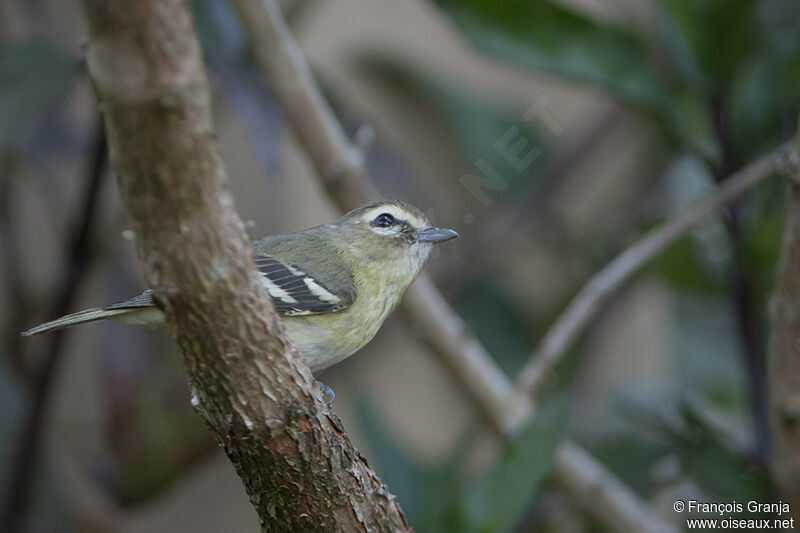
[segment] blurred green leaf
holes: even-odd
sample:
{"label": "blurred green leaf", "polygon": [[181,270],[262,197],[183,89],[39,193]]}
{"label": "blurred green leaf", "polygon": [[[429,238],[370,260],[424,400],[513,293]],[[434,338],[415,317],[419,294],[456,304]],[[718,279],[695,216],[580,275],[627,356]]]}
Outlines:
{"label": "blurred green leaf", "polygon": [[[661,130],[665,141],[679,150],[688,149],[713,161],[718,157],[717,144],[713,137],[707,107],[697,89],[705,86],[704,74],[696,60],[690,43],[681,37],[680,26],[669,18],[663,25],[662,31],[672,44],[667,44],[682,75],[672,76],[669,70],[658,68],[652,58],[645,40],[626,28],[602,24],[548,0],[514,0],[506,2],[487,2],[480,0],[436,0],[479,49],[528,68],[577,82],[598,86],[617,98],[644,112]],[[688,87],[680,82],[681,76],[689,81]]]}
{"label": "blurred green leaf", "polygon": [[747,225],[746,244],[748,263],[751,269],[751,276],[759,304],[765,309],[774,287],[776,268],[779,258],[784,227],[785,199],[785,182],[781,179],[776,178],[768,180],[749,196],[747,204],[748,208],[746,221]]}
{"label": "blurred green leaf", "polygon": [[796,89],[800,84],[800,3],[793,0],[761,0],[757,10],[757,31],[750,44],[752,51],[749,58],[738,66],[731,84],[731,125],[735,147],[744,160],[751,159],[790,137],[795,130],[797,113],[800,109],[800,94]]}
{"label": "blurred green leaf", "polygon": [[[675,288],[696,290],[702,292],[727,293],[730,283],[729,279],[731,260],[733,253],[729,235],[720,219],[714,219],[703,224],[671,246],[651,263],[650,267],[660,274],[664,280]],[[670,213],[678,213],[706,197],[715,187],[713,176],[707,163],[696,157],[683,157],[673,161],[666,171],[663,180],[663,202],[668,208]]]}
{"label": "blurred green leaf", "polygon": [[[660,0],[651,44],[628,29],[600,23],[549,0],[494,2],[479,0],[435,0],[438,5],[449,14],[466,36],[481,50],[531,69],[582,83],[594,84],[647,113],[663,131],[665,140],[680,152],[687,149],[713,164],[720,163],[720,146],[712,127],[712,111],[725,128],[734,149],[734,164],[742,164],[788,137],[794,131],[796,114],[800,109],[800,96],[795,89],[800,82],[800,3],[793,0]],[[659,50],[660,54],[651,53],[648,48]]]}
{"label": "blurred green leaf", "polygon": [[387,484],[397,496],[403,508],[409,522],[419,533],[447,531],[458,531],[461,518],[452,514],[453,502],[458,496],[459,481],[467,453],[472,447],[479,432],[471,428],[464,438],[458,439],[455,447],[443,463],[432,467],[421,466],[403,450],[399,448],[382,425],[380,418],[374,411],[364,394],[360,394],[355,403],[360,427],[366,439],[371,463]]}
{"label": "blurred green leaf", "polygon": [[747,161],[762,154],[791,137],[796,126],[796,119],[800,106],[800,94],[785,95],[785,89],[792,84],[796,87],[800,86],[800,52],[796,57],[793,65],[788,62],[777,62],[772,54],[768,53],[743,65],[733,82],[730,99],[732,142],[740,160]]}
{"label": "blurred green leaf", "polygon": [[507,445],[501,457],[491,469],[468,486],[461,502],[461,507],[466,518],[466,531],[490,531],[496,533],[511,531],[530,507],[542,481],[551,468],[555,449],[561,437],[567,414],[567,402],[559,398],[545,405],[527,427]]}
{"label": "blurred green leaf", "polygon": [[717,92],[726,90],[738,68],[753,50],[754,40],[759,36],[755,13],[758,0],[707,0],[700,2],[693,0],[661,0],[661,16],[669,20],[669,24],[664,26],[671,33],[663,37],[671,54],[670,59],[687,84],[693,88]]}
{"label": "blurred green leaf", "polygon": [[725,427],[718,413],[714,413],[710,405],[700,400],[692,400],[684,394],[670,406],[641,403],[637,406],[629,405],[626,414],[645,439],[659,439],[664,457],[678,456],[680,469],[675,475],[685,474],[702,490],[718,501],[743,501],[754,500],[763,501],[768,495],[768,482],[764,475],[756,470],[749,460],[746,445],[738,434]]}
{"label": "blurred green leaf", "polygon": [[762,501],[768,496],[766,479],[762,475],[757,473],[747,459],[747,451],[736,446],[729,436],[719,431],[703,413],[701,405],[683,401],[681,408],[681,414],[684,425],[679,433],[673,434],[676,438],[676,446],[687,472],[699,486],[725,501],[746,501],[753,500]]}
{"label": "blurred green leaf", "polygon": [[[739,163],[749,160],[790,136],[793,131],[797,112],[800,108],[800,96],[794,88],[800,84],[800,3],[793,0],[711,0],[703,2],[692,0],[661,0],[659,19],[661,44],[667,53],[667,59],[682,82],[707,109],[713,100],[719,105]],[[699,107],[693,115],[699,117],[704,111]]]}
{"label": "blurred green leaf", "polygon": [[728,294],[715,294],[684,291],[673,291],[673,322],[671,340],[674,364],[681,391],[691,391],[699,397],[731,413],[745,412],[747,387],[743,366],[743,357],[738,332],[736,319]]}
{"label": "blurred green leaf", "polygon": [[404,510],[410,523],[414,524],[424,503],[421,487],[426,484],[428,477],[425,470],[412,461],[404,451],[397,446],[395,442],[386,431],[366,395],[361,393],[355,402],[356,410],[360,427],[366,439],[367,445],[370,451],[370,461],[376,470],[396,495]]}
{"label": "blurred green leaf", "polygon": [[511,195],[523,185],[536,178],[547,163],[547,144],[536,128],[532,117],[527,117],[524,111],[513,112],[465,89],[461,85],[444,80],[432,73],[412,69],[400,60],[383,55],[368,55],[359,60],[360,67],[370,76],[386,84],[404,98],[411,98],[419,106],[423,107],[443,125],[459,151],[467,171],[473,176],[473,187],[462,182],[484,205]]}
{"label": "blurred green leaf", "polygon": [[0,130],[0,146],[11,144],[17,140],[25,129],[52,106],[68,87],[75,70],[74,61],[49,42],[32,39],[0,50]]}
{"label": "blurred green leaf", "polygon": [[381,426],[379,417],[375,415],[368,401],[361,399],[356,403],[360,424],[366,438],[373,466],[397,495],[411,524],[422,533],[480,531],[507,532],[518,522],[525,510],[531,506],[537,489],[550,468],[555,448],[560,439],[566,416],[566,402],[561,399],[550,402],[543,407],[535,418],[506,446],[497,462],[486,472],[462,489],[460,481],[465,461],[478,433],[473,427],[468,430],[444,463],[432,468],[421,467],[396,445]]}
{"label": "blurred green leaf", "polygon": [[656,463],[672,451],[665,443],[652,436],[649,431],[643,431],[638,428],[625,431],[618,431],[603,437],[590,447],[592,454],[613,472],[632,489],[640,494],[650,494],[654,487],[653,478],[642,473],[650,472]]}
{"label": "blurred green leaf", "polygon": [[485,279],[476,281],[462,289],[455,301],[455,306],[460,316],[474,329],[475,333],[505,372],[509,375],[516,375],[534,348],[533,335],[537,332],[532,332],[529,323],[520,314],[507,294],[491,280]]}
{"label": "blurred green leaf", "polygon": [[710,112],[707,104],[698,94],[684,91],[676,91],[671,104],[671,108],[666,110],[666,114],[655,118],[667,136],[670,144],[676,145],[679,153],[686,151],[712,164],[718,164],[721,158],[719,142],[715,137],[712,127]]}
{"label": "blurred green leaf", "polygon": [[711,83],[696,54],[694,43],[696,39],[696,27],[690,13],[679,0],[661,0],[657,6],[658,14],[656,21],[658,31],[659,43],[671,65],[671,72],[677,75],[678,79],[695,93],[705,96],[710,89]]}
{"label": "blurred green leaf", "polygon": [[649,109],[665,109],[670,99],[669,93],[652,68],[644,44],[634,34],[623,28],[601,24],[548,0],[510,0],[502,2],[490,2],[482,0],[436,0],[437,4],[448,14],[479,49],[527,67],[582,82],[600,85],[623,99]]}
{"label": "blurred green leaf", "polygon": [[710,276],[703,261],[699,258],[702,251],[691,238],[682,238],[668,248],[653,261],[649,268],[655,271],[663,280],[674,288],[701,291],[723,292],[728,286],[723,284],[714,276]]}

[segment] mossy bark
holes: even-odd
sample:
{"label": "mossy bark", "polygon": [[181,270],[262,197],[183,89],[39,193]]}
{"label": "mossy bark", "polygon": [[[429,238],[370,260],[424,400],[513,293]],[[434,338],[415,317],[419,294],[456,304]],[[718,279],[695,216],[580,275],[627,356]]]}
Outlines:
{"label": "mossy bark", "polygon": [[148,284],[154,291],[180,347],[198,409],[216,435],[239,474],[266,531],[402,531],[408,528],[399,505],[349,440],[339,421],[318,395],[315,381],[284,334],[283,326],[253,266],[248,239],[242,223],[235,210],[211,122],[209,90],[190,12],[184,0],[83,0],[91,34],[86,58],[106,124],[111,159],[125,204],[132,218],[138,254]]}

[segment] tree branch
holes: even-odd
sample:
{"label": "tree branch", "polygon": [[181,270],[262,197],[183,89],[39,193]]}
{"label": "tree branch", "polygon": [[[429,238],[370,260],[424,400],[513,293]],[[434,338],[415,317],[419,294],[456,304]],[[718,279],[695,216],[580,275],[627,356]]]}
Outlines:
{"label": "tree branch", "polygon": [[544,336],[537,350],[520,373],[516,384],[519,391],[535,394],[554,365],[562,358],[573,341],[589,324],[601,308],[604,302],[645,265],[666,248],[733,199],[774,173],[792,150],[792,143],[785,143],[774,152],[759,159],[728,178],[707,198],[692,207],[677,214],[669,221],[654,229],[619,255],[587,282]]}
{"label": "tree branch", "polygon": [[[770,419],[773,432],[774,450],[772,464],[772,473],[782,492],[782,496],[790,502],[793,516],[800,519],[800,175],[798,157],[796,153],[791,163],[792,173],[787,200],[787,209],[780,263],[776,285],[770,304],[770,325],[771,331],[769,347],[768,374],[770,389]],[[800,152],[800,136],[798,136],[798,152]]]}
{"label": "tree branch", "polygon": [[88,51],[88,64],[106,122],[112,163],[118,175],[121,194],[132,219],[138,253],[148,286],[152,287],[181,350],[197,408],[215,434],[236,469],[260,517],[262,530],[404,531],[408,528],[399,505],[349,440],[337,418],[323,402],[313,378],[286,337],[283,326],[253,264],[247,235],[235,209],[215,140],[209,108],[209,90],[191,16],[183,0],[84,0],[91,36]]}

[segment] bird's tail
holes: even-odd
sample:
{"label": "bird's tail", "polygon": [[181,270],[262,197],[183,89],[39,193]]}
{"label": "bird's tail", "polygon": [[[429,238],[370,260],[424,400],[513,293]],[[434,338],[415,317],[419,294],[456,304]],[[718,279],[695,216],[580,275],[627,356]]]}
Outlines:
{"label": "bird's tail", "polygon": [[23,337],[41,334],[75,325],[108,319],[130,324],[151,326],[155,326],[163,323],[164,317],[162,312],[155,304],[151,291],[147,290],[141,294],[133,298],[102,308],[93,308],[66,315],[54,320],[41,324],[22,333]]}
{"label": "bird's tail", "polygon": [[41,324],[26,331],[22,332],[22,336],[33,336],[77,325],[105,319],[122,318],[118,315],[130,314],[142,310],[133,308],[109,309],[92,308],[69,314],[53,320]]}

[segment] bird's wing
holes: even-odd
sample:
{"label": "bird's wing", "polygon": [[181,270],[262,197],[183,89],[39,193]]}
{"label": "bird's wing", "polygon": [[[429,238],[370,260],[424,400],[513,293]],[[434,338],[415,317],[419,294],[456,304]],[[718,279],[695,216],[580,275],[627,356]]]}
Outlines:
{"label": "bird's wing", "polygon": [[336,312],[347,308],[354,302],[357,294],[355,285],[349,276],[322,276],[317,273],[307,271],[303,267],[278,260],[274,257],[266,255],[254,255],[255,266],[262,275],[267,289],[280,315],[289,316],[297,316]]}
{"label": "bird's wing", "polygon": [[108,311],[122,309],[128,309],[152,307],[156,305],[153,298],[151,289],[148,289],[139,295],[133,298],[104,307],[101,309]]}
{"label": "bird's wing", "polygon": [[[340,311],[350,306],[355,300],[357,293],[355,285],[348,276],[326,277],[305,271],[297,265],[283,262],[273,257],[265,255],[254,255],[255,266],[262,275],[267,289],[280,315],[287,316],[299,316]],[[104,307],[103,311],[152,307],[156,305],[152,296],[152,291],[148,289],[136,297]]]}

